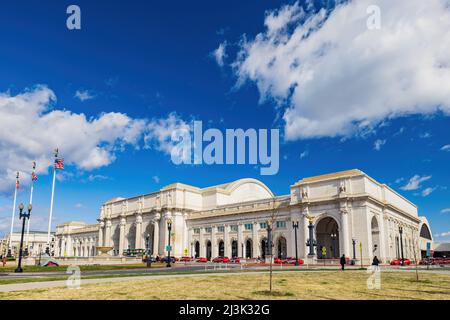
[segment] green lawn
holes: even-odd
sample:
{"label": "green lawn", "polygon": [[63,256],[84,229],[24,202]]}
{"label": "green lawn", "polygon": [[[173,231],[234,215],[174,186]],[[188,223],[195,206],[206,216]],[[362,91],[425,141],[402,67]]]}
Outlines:
{"label": "green lawn", "polygon": [[[108,270],[134,269],[144,268],[148,268],[144,262],[139,264],[114,265],[83,265],[79,266],[81,271],[87,271]],[[40,266],[22,266],[24,272],[47,272],[66,271],[68,267],[67,265],[63,266],[46,267]],[[10,266],[8,267],[0,268],[0,273],[9,273],[14,272],[17,266]],[[162,263],[152,263],[151,268],[162,267],[166,265]]]}

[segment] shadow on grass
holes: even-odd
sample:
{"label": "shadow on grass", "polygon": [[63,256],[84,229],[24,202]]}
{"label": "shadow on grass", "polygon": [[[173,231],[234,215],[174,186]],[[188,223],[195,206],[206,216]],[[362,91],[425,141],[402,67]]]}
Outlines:
{"label": "shadow on grass", "polygon": [[284,292],[273,290],[271,291],[267,290],[264,290],[260,291],[255,291],[251,293],[253,294],[266,296],[279,297],[291,297],[295,296],[294,293],[290,292]]}

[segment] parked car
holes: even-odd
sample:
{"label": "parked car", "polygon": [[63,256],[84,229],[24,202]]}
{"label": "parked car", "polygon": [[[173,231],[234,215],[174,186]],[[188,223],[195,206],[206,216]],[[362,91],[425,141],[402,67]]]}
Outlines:
{"label": "parked car", "polygon": [[[393,265],[401,265],[401,259],[396,259],[392,260],[390,264]],[[411,260],[409,259],[404,259],[404,265],[409,265],[411,264]]]}
{"label": "parked car", "polygon": [[[160,262],[167,263],[169,261],[169,257],[168,256],[164,256],[166,257],[161,258]],[[175,263],[177,259],[175,257],[171,256],[170,258],[170,262],[173,263]]]}
{"label": "parked car", "polygon": [[152,263],[156,262],[156,259],[152,257],[145,257],[141,260],[146,263],[146,262],[150,262]]}
{"label": "parked car", "polygon": [[[296,259],[294,258],[290,258],[290,259],[288,258],[286,263],[290,265],[295,265],[296,263]],[[300,259],[297,260],[299,265],[303,265],[304,264],[304,260]]]}
{"label": "parked car", "polygon": [[288,262],[288,260],[286,259],[275,258],[274,260],[274,264],[287,264]]}
{"label": "parked car", "polygon": [[234,257],[229,261],[232,263],[240,263],[240,257]]}
{"label": "parked car", "polygon": [[231,260],[227,257],[219,256],[215,258],[211,261],[218,263],[229,263],[230,261]]}
{"label": "parked car", "polygon": [[188,256],[184,256],[180,258],[180,261],[183,262],[190,262],[194,260],[190,257]]}
{"label": "parked car", "polygon": [[209,261],[204,257],[200,257],[195,260],[196,262],[205,263]]}

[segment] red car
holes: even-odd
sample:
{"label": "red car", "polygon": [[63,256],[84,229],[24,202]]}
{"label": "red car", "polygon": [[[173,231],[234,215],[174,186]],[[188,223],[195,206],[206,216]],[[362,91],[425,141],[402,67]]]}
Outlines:
{"label": "red car", "polygon": [[190,262],[194,260],[190,257],[186,256],[182,257],[180,259],[181,262]]}
{"label": "red car", "polygon": [[218,263],[229,263],[230,261],[231,260],[227,257],[225,257],[219,256],[215,258],[211,261]]}
{"label": "red car", "polygon": [[204,257],[200,257],[196,259],[196,263],[197,262],[205,263],[209,261]]}
{"label": "red car", "polygon": [[[393,265],[401,265],[401,259],[396,259],[392,260],[390,264]],[[409,265],[411,264],[411,260],[409,259],[404,259],[404,265]]]}
{"label": "red car", "polygon": [[229,261],[232,263],[240,263],[240,257],[234,257]]}
{"label": "red car", "polygon": [[288,263],[286,259],[275,258],[274,260],[274,264],[284,264]]}
{"label": "red car", "polygon": [[[296,260],[295,258],[293,259],[288,259],[286,263],[290,265],[294,265],[296,264]],[[304,264],[304,260],[300,259],[297,260],[299,265],[303,265]]]}

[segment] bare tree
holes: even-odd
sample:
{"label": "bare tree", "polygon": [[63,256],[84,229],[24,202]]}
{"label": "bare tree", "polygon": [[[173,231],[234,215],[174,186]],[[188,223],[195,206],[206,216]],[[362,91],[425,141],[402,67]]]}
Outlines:
{"label": "bare tree", "polygon": [[416,281],[419,281],[418,265],[419,255],[420,250],[418,250],[419,246],[419,238],[417,233],[413,231],[412,233],[413,237],[412,246],[415,263],[415,269],[416,277]]}

